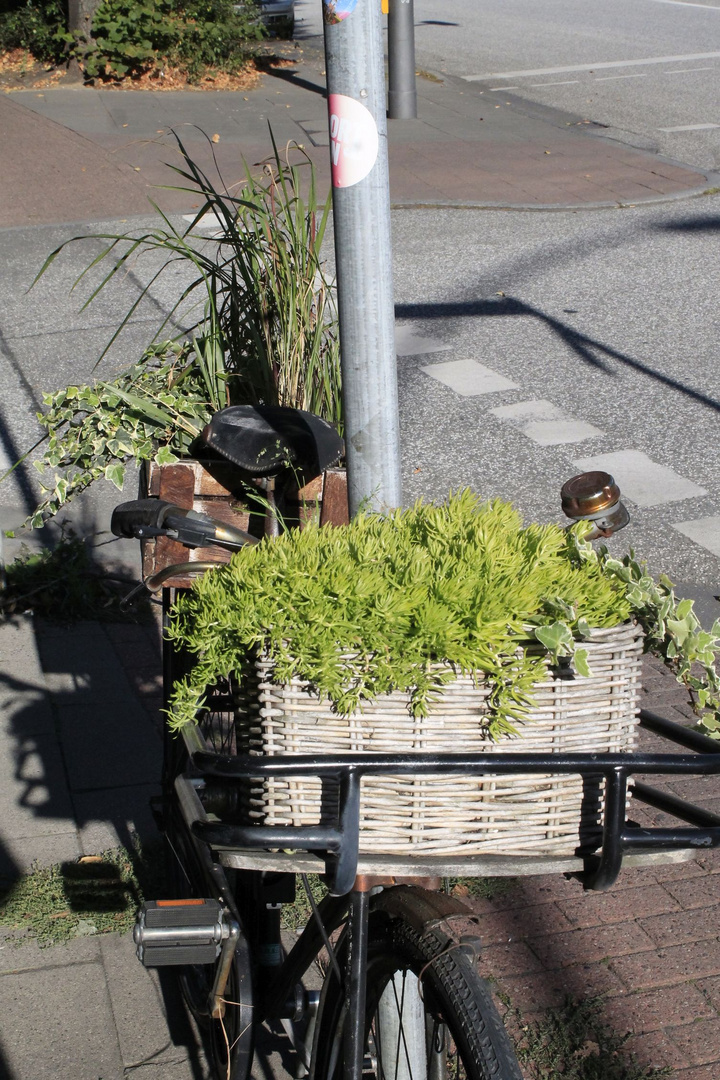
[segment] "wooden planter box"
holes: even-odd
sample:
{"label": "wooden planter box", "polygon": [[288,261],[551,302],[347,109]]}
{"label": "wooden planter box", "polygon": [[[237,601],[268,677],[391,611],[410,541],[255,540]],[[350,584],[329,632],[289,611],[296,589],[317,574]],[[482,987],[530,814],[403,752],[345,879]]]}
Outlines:
{"label": "wooden planter box", "polygon": [[[204,514],[258,535],[262,535],[262,515],[247,504],[244,492],[238,482],[238,469],[230,464],[187,459],[172,465],[147,464],[141,478],[141,497],[154,497]],[[346,472],[342,469],[329,469],[285,500],[288,516],[299,520],[301,529],[307,521],[337,525],[346,524],[348,520]],[[230,562],[231,551],[218,546],[190,549],[166,536],[142,541],[142,573],[144,579],[171,565],[190,562]],[[195,578],[189,574],[170,579],[166,585],[173,587],[189,587]]]}

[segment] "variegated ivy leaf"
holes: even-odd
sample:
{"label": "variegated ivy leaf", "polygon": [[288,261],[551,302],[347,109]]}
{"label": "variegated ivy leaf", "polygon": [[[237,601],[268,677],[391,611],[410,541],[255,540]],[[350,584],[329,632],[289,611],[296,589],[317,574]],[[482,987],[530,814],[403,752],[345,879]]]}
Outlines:
{"label": "variegated ivy leaf", "polygon": [[583,677],[592,677],[592,672],[589,665],[587,649],[577,647],[574,652],[573,659],[573,664],[578,674]]}
{"label": "variegated ivy leaf", "polygon": [[562,656],[572,655],[575,645],[574,639],[569,627],[565,622],[557,621],[549,625],[537,627],[534,632],[536,637],[552,655],[555,660]]}
{"label": "variegated ivy leaf", "polygon": [[678,605],[676,611],[676,616],[678,620],[685,620],[691,614],[693,607],[693,599],[684,599]]}
{"label": "variegated ivy leaf", "polygon": [[687,617],[682,619],[667,619],[667,627],[674,637],[678,647],[682,646],[688,637],[692,630],[692,625]]}
{"label": "variegated ivy leaf", "polygon": [[104,473],[106,479],[110,480],[118,490],[122,490],[125,476],[125,468],[123,464],[119,463],[113,463],[106,466]]}
{"label": "variegated ivy leaf", "polygon": [[158,465],[162,465],[175,464],[179,459],[168,446],[162,446],[157,451],[154,459]]}

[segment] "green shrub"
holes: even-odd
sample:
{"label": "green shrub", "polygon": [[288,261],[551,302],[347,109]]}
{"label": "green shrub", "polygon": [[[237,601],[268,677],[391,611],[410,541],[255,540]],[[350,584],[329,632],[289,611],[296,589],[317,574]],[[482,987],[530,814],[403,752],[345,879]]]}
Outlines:
{"label": "green shrub", "polygon": [[61,63],[65,58],[65,33],[67,25],[67,0],[26,0],[22,3],[5,0],[0,6],[0,52],[18,48],[26,49],[37,60],[49,63]]}
{"label": "green shrub", "polygon": [[166,64],[186,70],[190,78],[197,78],[207,69],[234,70],[247,61],[254,43],[263,35],[253,4],[246,5],[241,12],[236,11],[231,0],[103,0],[93,20],[93,46],[83,59],[84,72],[91,78],[134,76]]}
{"label": "green shrub", "polygon": [[235,71],[246,62],[264,32],[255,0],[248,0],[238,12],[232,0],[103,0],[94,15],[90,45],[68,29],[68,0],[0,0],[0,51],[18,48],[27,49],[37,61],[60,64],[72,56],[79,60],[88,78],[120,78],[139,75],[167,64],[185,71],[191,80],[199,78],[207,69]]}

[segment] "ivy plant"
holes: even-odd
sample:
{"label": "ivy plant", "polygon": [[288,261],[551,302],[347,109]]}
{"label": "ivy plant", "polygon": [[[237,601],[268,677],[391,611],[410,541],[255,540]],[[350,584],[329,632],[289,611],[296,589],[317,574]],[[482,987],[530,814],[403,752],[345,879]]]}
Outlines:
{"label": "ivy plant", "polygon": [[168,342],[147,351],[139,361],[113,380],[90,385],[70,386],[43,396],[44,411],[37,416],[46,433],[43,455],[33,463],[43,477],[44,495],[28,523],[32,527],[39,527],[71,499],[103,476],[122,491],[127,462],[153,460],[160,464],[170,464],[186,453],[208,421],[213,410],[211,389],[206,378],[207,368],[198,364],[198,355],[203,356],[203,343],[197,341],[191,346]]}
{"label": "ivy plant", "polygon": [[701,731],[712,738],[720,739],[720,680],[717,669],[717,655],[720,648],[720,620],[716,620],[709,631],[703,628],[693,609],[693,600],[676,598],[672,581],[663,573],[656,582],[632,551],[621,560],[612,557],[605,545],[596,550],[584,537],[579,529],[572,533],[577,557],[586,564],[599,566],[605,574],[623,583],[626,597],[634,616],[642,626],[645,633],[645,649],[661,657],[680,683],[686,687],[697,714]]}

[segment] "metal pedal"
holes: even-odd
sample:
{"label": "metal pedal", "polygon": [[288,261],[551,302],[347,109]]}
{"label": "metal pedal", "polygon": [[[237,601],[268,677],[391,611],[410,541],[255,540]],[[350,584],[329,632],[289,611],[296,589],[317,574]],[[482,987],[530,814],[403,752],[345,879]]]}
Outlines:
{"label": "metal pedal", "polygon": [[224,917],[223,909],[218,901],[211,899],[173,900],[147,901],[140,910],[133,933],[138,958],[145,967],[155,967],[181,965],[214,964],[220,952],[223,941],[230,936],[230,927]]}

